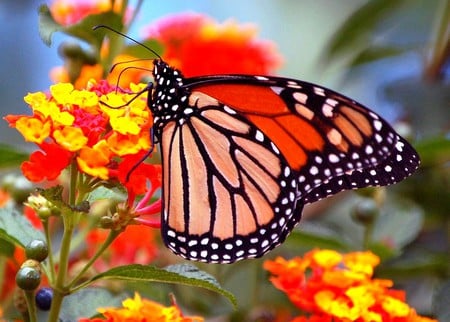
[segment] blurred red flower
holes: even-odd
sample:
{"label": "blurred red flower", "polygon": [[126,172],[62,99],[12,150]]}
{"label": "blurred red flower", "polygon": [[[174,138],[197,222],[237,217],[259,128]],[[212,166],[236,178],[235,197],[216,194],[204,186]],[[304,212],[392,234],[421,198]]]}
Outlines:
{"label": "blurred red flower", "polygon": [[162,43],[164,50],[162,58],[171,65],[181,70],[186,77],[215,74],[228,74],[232,73],[249,74],[272,74],[281,64],[282,59],[272,42],[256,39],[257,28],[250,24],[239,24],[232,20],[219,24],[211,18],[197,13],[182,13],[167,16],[158,20],[144,28],[143,34],[146,39],[155,39]]}

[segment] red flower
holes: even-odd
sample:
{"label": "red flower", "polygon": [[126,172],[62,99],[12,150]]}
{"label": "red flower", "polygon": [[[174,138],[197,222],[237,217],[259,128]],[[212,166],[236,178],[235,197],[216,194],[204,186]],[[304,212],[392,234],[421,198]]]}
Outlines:
{"label": "red flower", "polygon": [[42,150],[33,152],[30,156],[30,160],[22,163],[21,169],[25,177],[32,182],[38,182],[46,179],[50,181],[55,180],[60,175],[61,171],[69,165],[71,159],[72,153],[60,147],[54,143],[50,143],[42,142],[39,146]]}
{"label": "red flower", "polygon": [[183,13],[168,16],[153,23],[145,29],[145,37],[155,39],[161,42],[164,47],[163,59],[173,66],[178,68],[188,77],[201,75],[234,73],[249,74],[270,74],[280,66],[281,60],[280,56],[277,52],[273,43],[256,39],[257,30],[255,26],[249,24],[239,25],[234,21],[228,21],[222,24],[218,24],[211,18],[195,13]]}

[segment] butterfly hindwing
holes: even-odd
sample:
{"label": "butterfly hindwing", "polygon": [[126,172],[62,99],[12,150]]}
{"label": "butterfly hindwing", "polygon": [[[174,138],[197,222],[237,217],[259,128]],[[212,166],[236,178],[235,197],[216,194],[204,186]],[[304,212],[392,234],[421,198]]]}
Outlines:
{"label": "butterfly hindwing", "polygon": [[164,186],[164,210],[162,231],[166,245],[177,254],[189,259],[212,262],[233,262],[242,258],[259,257],[282,242],[293,227],[300,219],[302,204],[296,202],[296,179],[283,157],[269,139],[249,122],[234,111],[210,97],[200,93],[192,92],[189,100],[192,112],[180,121],[167,122],[163,130],[161,140],[162,150]]}

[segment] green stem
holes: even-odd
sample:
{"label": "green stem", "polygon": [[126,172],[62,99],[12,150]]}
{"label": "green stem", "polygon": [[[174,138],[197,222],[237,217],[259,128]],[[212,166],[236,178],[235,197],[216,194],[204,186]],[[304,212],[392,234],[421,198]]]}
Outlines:
{"label": "green stem", "polygon": [[58,272],[56,277],[56,281],[54,287],[54,291],[49,317],[49,322],[57,322],[59,319],[59,314],[64,296],[68,293],[65,284],[68,269],[70,254],[70,248],[73,231],[73,219],[72,217],[73,213],[67,213],[63,215],[64,229],[61,245],[60,253],[59,266]]}
{"label": "green stem", "polygon": [[371,223],[367,223],[364,227],[363,244],[363,250],[365,250],[369,249],[371,242],[374,229],[374,223],[377,221],[375,220],[374,219]]}
{"label": "green stem", "polygon": [[73,206],[76,200],[76,196],[78,180],[77,179],[78,177],[77,164],[75,160],[74,159],[71,163],[70,168],[70,180],[69,193],[69,197],[68,204]]}
{"label": "green stem", "polygon": [[34,296],[35,298],[35,292],[33,291],[26,291],[24,292],[27,305],[28,311],[29,322],[37,322],[37,314],[35,302]]}
{"label": "green stem", "polygon": [[43,223],[44,231],[47,245],[48,249],[48,266],[47,272],[48,270],[48,276],[50,284],[51,285],[54,283],[55,279],[56,272],[55,270],[55,266],[53,254],[53,250],[51,237],[49,228],[49,224],[48,220],[44,220]]}
{"label": "green stem", "polygon": [[115,239],[120,233],[122,231],[115,231],[111,230],[107,238],[100,248],[97,251],[94,255],[86,264],[82,270],[75,276],[68,286],[68,288],[72,291],[70,292],[75,291],[72,288],[84,274],[94,263],[103,253]]}
{"label": "green stem", "polygon": [[[75,224],[75,215],[72,211],[68,211],[61,214],[64,228],[59,255],[59,266],[55,282],[53,286],[53,296],[48,321],[51,322],[55,322],[59,321],[59,315],[63,299],[68,294],[68,290],[65,285],[67,277],[70,256],[71,242]],[[76,190],[78,174],[76,162],[73,160],[70,168],[69,200],[69,205],[73,205],[76,198]]]}

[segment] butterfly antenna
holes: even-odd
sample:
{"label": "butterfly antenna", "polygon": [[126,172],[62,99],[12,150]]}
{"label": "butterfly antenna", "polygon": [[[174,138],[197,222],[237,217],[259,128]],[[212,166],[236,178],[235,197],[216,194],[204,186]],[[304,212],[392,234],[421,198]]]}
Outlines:
{"label": "butterfly antenna", "polygon": [[155,55],[157,58],[162,59],[160,55],[155,51],[149,47],[142,43],[130,37],[125,34],[110,27],[106,25],[96,25],[98,26],[94,26],[93,29],[94,31],[101,28],[104,28],[113,32],[124,37],[125,38],[145,48]]}
{"label": "butterfly antenna", "polygon": [[150,60],[154,60],[153,59],[147,58],[143,58],[139,59],[136,59],[124,61],[118,62],[112,65],[109,72],[111,73],[116,67],[120,65],[125,64],[136,62],[146,61]]}

